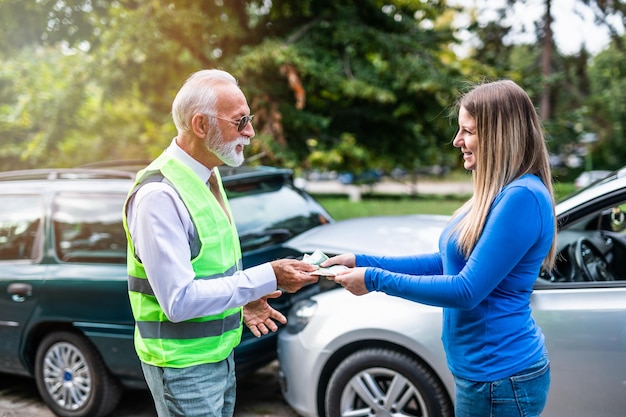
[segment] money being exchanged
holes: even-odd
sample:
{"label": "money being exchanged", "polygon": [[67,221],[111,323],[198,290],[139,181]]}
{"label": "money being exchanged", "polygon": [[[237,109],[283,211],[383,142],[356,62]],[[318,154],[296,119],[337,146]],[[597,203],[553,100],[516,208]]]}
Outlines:
{"label": "money being exchanged", "polygon": [[332,277],[336,276],[338,272],[348,269],[345,265],[333,265],[329,267],[320,267],[319,265],[330,258],[320,250],[316,250],[311,254],[304,254],[303,261],[310,264],[318,266],[318,270],[310,273],[313,275],[326,276]]}

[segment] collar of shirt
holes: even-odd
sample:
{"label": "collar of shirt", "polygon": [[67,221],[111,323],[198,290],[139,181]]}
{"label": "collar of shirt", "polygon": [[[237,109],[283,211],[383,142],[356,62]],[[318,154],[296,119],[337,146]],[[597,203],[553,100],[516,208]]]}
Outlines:
{"label": "collar of shirt", "polygon": [[166,150],[167,154],[186,165],[188,167],[202,180],[202,182],[206,183],[212,174],[212,170],[211,170],[194,159],[182,149],[178,146],[176,142],[176,138],[174,138],[169,146]]}

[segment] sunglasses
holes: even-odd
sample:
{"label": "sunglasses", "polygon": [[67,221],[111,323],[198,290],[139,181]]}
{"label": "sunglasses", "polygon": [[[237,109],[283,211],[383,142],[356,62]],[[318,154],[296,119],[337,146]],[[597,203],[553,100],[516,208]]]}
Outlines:
{"label": "sunglasses", "polygon": [[238,132],[242,132],[244,130],[248,123],[251,123],[254,117],[254,115],[246,115],[242,117],[238,120],[234,120],[228,119],[213,115],[208,114],[204,114],[208,117],[213,117],[217,119],[226,121],[234,124],[237,125],[237,130]]}

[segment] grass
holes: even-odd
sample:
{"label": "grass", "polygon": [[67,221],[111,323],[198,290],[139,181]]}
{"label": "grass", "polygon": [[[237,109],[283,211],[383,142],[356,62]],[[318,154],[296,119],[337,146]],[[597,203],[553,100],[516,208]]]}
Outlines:
{"label": "grass", "polygon": [[[329,196],[316,196],[316,198],[326,209],[334,219],[340,220],[349,218],[382,215],[427,214],[439,214],[450,215],[466,201],[469,196],[436,196],[430,195],[411,197],[394,196],[390,197],[377,196],[375,197],[364,195],[362,200],[358,202],[352,202],[347,197]],[[575,190],[572,183],[555,183],[555,193],[557,200]]]}
{"label": "grass", "polygon": [[451,214],[465,202],[459,199],[445,198],[434,198],[430,197],[418,198],[364,198],[359,202],[352,202],[346,197],[324,197],[317,199],[336,220],[359,217],[382,215],[396,215],[425,213],[430,214]]}

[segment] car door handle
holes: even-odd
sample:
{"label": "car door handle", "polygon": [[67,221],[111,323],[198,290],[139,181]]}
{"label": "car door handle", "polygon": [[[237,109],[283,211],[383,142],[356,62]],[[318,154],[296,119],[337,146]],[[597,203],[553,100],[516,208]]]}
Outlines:
{"label": "car door handle", "polygon": [[11,296],[12,300],[17,302],[21,302],[25,301],[26,297],[31,296],[32,294],[32,287],[30,284],[18,283],[13,283],[8,285],[7,289],[7,293]]}

